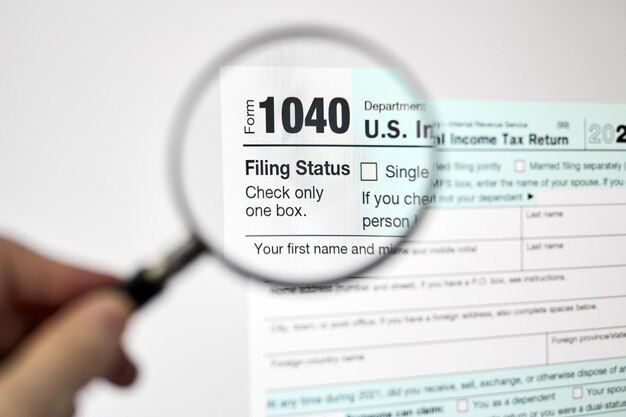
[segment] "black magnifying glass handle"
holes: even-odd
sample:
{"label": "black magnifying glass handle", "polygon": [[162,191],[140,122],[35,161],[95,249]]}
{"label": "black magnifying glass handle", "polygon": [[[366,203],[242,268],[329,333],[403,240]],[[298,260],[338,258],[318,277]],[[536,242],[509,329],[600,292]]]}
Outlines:
{"label": "black magnifying glass handle", "polygon": [[139,308],[155,296],[160,293],[169,279],[171,277],[186,267],[202,253],[209,253],[209,249],[197,237],[193,236],[187,241],[178,247],[159,262],[146,268],[141,269],[131,278],[120,285],[120,289],[124,292],[135,302],[136,308]]}

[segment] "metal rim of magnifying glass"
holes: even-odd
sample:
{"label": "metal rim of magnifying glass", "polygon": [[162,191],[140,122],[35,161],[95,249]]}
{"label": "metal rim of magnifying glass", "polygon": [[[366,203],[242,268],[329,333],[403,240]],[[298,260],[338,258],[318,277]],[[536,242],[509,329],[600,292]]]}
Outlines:
{"label": "metal rim of magnifying glass", "polygon": [[[316,38],[343,43],[365,52],[383,63],[388,64],[401,71],[404,79],[413,90],[424,94],[424,100],[428,97],[422,85],[403,62],[378,45],[358,35],[332,27],[309,25],[288,26],[256,33],[236,43],[214,59],[205,64],[190,84],[179,103],[169,134],[170,145],[169,160],[170,184],[176,206],[188,229],[196,239],[203,243],[208,253],[213,253],[229,268],[241,275],[259,281],[288,286],[299,286],[332,284],[347,278],[360,275],[372,269],[388,259],[389,255],[380,256],[349,273],[322,280],[311,280],[299,282],[284,280],[262,274],[242,266],[225,255],[221,245],[213,245],[203,235],[196,221],[185,191],[182,160],[187,128],[191,119],[191,114],[202,97],[206,88],[218,74],[221,66],[232,61],[247,51],[272,42],[290,38]],[[423,209],[418,218],[404,236],[398,237],[397,246],[404,244],[415,231],[426,214]],[[433,144],[431,160],[434,166],[438,152]],[[431,193],[433,188],[431,180],[427,191]],[[435,115],[433,110],[429,109],[430,114]],[[436,121],[436,116],[430,118]]]}

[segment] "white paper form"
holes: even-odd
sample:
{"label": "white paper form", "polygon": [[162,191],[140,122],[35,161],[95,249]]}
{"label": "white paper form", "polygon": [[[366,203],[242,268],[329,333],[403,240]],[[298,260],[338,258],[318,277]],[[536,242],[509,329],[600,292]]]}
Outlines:
{"label": "white paper form", "polygon": [[364,277],[328,286],[296,290],[284,287],[256,287],[250,290],[253,415],[365,416],[430,415],[515,416],[605,413],[626,408],[622,395],[626,386],[626,263],[618,248],[626,242],[625,136],[626,106],[581,104],[447,101],[438,103],[442,115],[436,201],[419,233],[388,264]]}

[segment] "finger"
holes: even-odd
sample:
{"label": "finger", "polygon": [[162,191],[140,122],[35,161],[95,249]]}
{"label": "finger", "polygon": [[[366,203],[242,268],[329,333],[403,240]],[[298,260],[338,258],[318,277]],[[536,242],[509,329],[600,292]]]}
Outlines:
{"label": "finger", "polygon": [[127,386],[132,384],[135,380],[137,376],[137,369],[135,365],[124,350],[120,347],[118,347],[118,351],[112,363],[103,376],[112,383],[121,386]]}
{"label": "finger", "polygon": [[30,325],[29,320],[24,315],[14,311],[9,308],[0,308],[0,317],[3,317],[0,321],[0,361],[2,360],[4,355],[11,350],[29,329]]}
{"label": "finger", "polygon": [[30,304],[41,304],[54,306],[59,305],[89,289],[99,286],[110,286],[116,282],[115,278],[110,275],[89,271],[52,260],[17,243],[6,239],[0,239],[0,277],[8,288],[11,297],[15,302]]}
{"label": "finger", "polygon": [[10,402],[12,409],[24,411],[21,415],[36,416],[61,416],[71,408],[76,392],[89,381],[95,377],[107,374],[115,362],[121,335],[132,308],[131,303],[124,294],[109,291],[90,294],[70,304],[43,325],[26,341],[26,345],[14,356],[9,359],[8,368],[0,375],[0,404]]}

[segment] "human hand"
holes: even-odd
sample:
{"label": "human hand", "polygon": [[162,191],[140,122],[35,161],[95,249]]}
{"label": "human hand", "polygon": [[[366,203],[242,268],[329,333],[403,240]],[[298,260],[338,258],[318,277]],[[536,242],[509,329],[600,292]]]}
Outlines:
{"label": "human hand", "polygon": [[118,385],[129,385],[135,379],[136,369],[120,346],[121,335],[133,307],[130,300],[121,293],[111,289],[116,281],[113,277],[87,271],[50,260],[14,242],[0,238],[0,359],[0,417],[64,417],[72,415],[74,399],[78,391],[91,380],[101,376]]}

